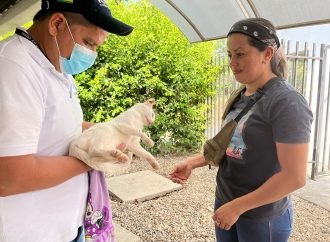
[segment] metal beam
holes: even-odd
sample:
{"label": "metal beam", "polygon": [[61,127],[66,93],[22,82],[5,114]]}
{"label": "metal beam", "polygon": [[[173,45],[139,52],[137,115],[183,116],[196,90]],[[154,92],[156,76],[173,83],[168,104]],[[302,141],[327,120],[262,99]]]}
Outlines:
{"label": "metal beam", "polygon": [[2,13],[3,12],[9,8],[10,6],[15,4],[16,0],[4,0],[0,2],[0,17]]}
{"label": "metal beam", "polygon": [[255,17],[261,17],[261,16],[256,7],[253,1],[249,0],[247,0],[247,2],[251,8],[255,15]]}
{"label": "metal beam", "polygon": [[13,30],[17,27],[22,25],[27,22],[33,19],[34,14],[41,8],[41,4],[40,0],[21,0],[11,7],[0,16],[0,35],[6,34],[7,33]]}
{"label": "metal beam", "polygon": [[205,37],[203,35],[196,26],[184,12],[180,10],[181,9],[177,7],[176,4],[175,4],[170,0],[166,0],[166,2],[174,8],[187,22],[194,30],[198,36],[199,36],[202,41],[206,40],[205,39]]}
{"label": "metal beam", "polygon": [[245,18],[249,18],[250,17],[247,11],[243,5],[241,1],[242,0],[236,0],[236,1],[238,5],[245,17]]}

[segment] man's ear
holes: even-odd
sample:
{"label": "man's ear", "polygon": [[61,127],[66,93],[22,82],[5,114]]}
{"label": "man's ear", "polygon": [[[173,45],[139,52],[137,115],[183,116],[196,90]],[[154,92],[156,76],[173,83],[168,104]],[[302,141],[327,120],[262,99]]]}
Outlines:
{"label": "man's ear", "polygon": [[49,34],[54,37],[58,35],[58,33],[65,29],[67,22],[66,24],[66,20],[63,14],[58,12],[52,14],[49,19],[48,24]]}

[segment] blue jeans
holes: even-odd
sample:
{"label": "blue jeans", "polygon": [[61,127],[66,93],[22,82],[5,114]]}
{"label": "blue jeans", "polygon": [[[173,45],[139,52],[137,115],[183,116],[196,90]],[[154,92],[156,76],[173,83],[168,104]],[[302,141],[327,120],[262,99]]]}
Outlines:
{"label": "blue jeans", "polygon": [[[244,218],[240,217],[230,230],[224,230],[216,226],[215,228],[216,240],[218,242],[287,242],[292,231],[293,217],[293,211],[291,203],[290,205],[282,215],[273,218],[256,220]],[[221,206],[220,202],[215,198],[215,210]]]}
{"label": "blue jeans", "polygon": [[85,241],[84,236],[85,238],[84,234],[84,230],[83,226],[80,226],[78,229],[77,233],[77,237],[73,240],[70,242],[83,242]]}

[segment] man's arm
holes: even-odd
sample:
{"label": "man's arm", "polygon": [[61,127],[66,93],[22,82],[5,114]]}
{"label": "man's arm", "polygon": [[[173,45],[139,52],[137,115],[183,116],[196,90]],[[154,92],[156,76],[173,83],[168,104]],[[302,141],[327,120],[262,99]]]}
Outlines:
{"label": "man's arm", "polygon": [[91,169],[86,164],[75,158],[67,156],[39,157],[32,155],[4,157],[0,157],[0,196],[5,196],[49,188],[58,185],[75,176],[88,171]]}

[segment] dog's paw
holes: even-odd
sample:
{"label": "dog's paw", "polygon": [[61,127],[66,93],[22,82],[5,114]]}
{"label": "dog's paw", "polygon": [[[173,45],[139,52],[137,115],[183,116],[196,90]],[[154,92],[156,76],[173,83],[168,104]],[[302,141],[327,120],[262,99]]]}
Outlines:
{"label": "dog's paw", "polygon": [[154,141],[146,134],[142,132],[141,134],[141,138],[144,143],[149,147],[153,147],[154,145]]}
{"label": "dog's paw", "polygon": [[152,158],[148,159],[147,160],[151,166],[152,168],[156,170],[160,168],[160,166],[158,162],[157,162],[155,158],[150,159]]}
{"label": "dog's paw", "polygon": [[147,146],[149,147],[153,147],[154,145],[154,141],[148,137],[146,137],[148,138],[144,141]]}

